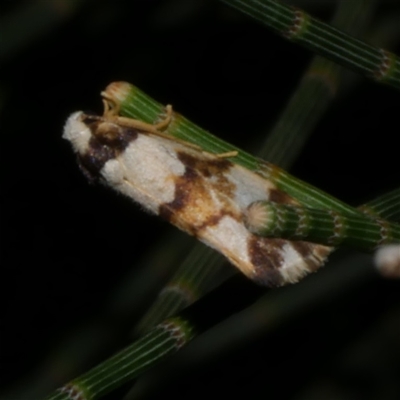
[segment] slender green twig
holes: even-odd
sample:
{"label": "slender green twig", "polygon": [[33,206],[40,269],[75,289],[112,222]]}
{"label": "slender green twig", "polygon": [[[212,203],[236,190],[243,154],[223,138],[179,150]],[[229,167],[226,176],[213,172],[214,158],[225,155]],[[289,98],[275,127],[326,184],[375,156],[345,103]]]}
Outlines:
{"label": "slender green twig", "polygon": [[51,400],[74,399],[76,398],[81,400],[98,398],[110,392],[111,390],[138,375],[151,366],[158,360],[174,352],[193,338],[194,334],[194,327],[183,318],[175,317],[164,321],[146,335],[127,348],[85,374],[59,389],[47,399]]}
{"label": "slender green twig", "polygon": [[[332,262],[329,269],[325,269],[323,273],[310,276],[300,284],[275,290],[267,291],[261,298],[241,312],[221,322],[214,331],[215,335],[209,336],[202,341],[201,352],[202,364],[210,365],[217,359],[241,348],[247,343],[252,343],[263,338],[265,345],[269,346],[275,341],[268,336],[284,325],[287,333],[287,324],[293,323],[293,319],[301,318],[300,323],[318,308],[325,310],[327,304],[335,304],[336,300],[342,299],[351,293],[355,292],[376,277],[370,257],[361,253],[357,253]],[[162,382],[159,382],[157,373],[144,377],[145,383],[135,386],[123,399],[129,400],[153,398],[155,391],[159,396],[163,389],[162,383],[169,380],[168,367],[173,364],[173,360],[170,364],[160,372]],[[186,360],[194,353],[189,350],[186,354],[184,367],[191,368],[197,361]],[[297,337],[289,334],[285,336],[294,343],[298,343]],[[263,379],[264,387],[269,386],[270,380],[267,374]],[[236,297],[242,296],[241,287],[237,292]],[[176,383],[184,385],[184,379]]]}
{"label": "slender green twig", "polygon": [[[258,155],[285,168],[290,166],[311,132],[314,125],[322,116],[324,111],[329,105],[335,94],[340,78],[341,67],[321,57],[317,56],[310,65],[289,103],[279,118],[275,129],[268,135],[267,139]],[[224,260],[218,253],[200,243],[196,242],[187,258],[161,292],[136,329],[137,332],[142,332],[181,309],[211,289],[210,283],[217,284],[226,274],[219,274],[219,279],[215,278],[216,271],[220,271]],[[369,17],[374,1],[357,0],[350,2],[341,0],[331,23],[336,26],[352,33],[360,33]],[[226,271],[234,271],[227,268]]]}
{"label": "slender green twig", "polygon": [[378,217],[390,220],[400,222],[400,187],[390,192],[373,200],[367,204],[359,207],[360,210],[374,217]]}
{"label": "slender green twig", "polygon": [[400,241],[400,225],[379,219],[371,219],[361,218],[356,215],[344,215],[338,212],[281,204],[265,201],[259,201],[253,203],[249,206],[245,215],[247,225],[250,231],[258,235],[298,240],[305,240],[330,246],[345,245],[363,251],[371,251],[382,245]]}
{"label": "slender green twig", "polygon": [[233,269],[230,269],[217,280],[216,275],[220,272],[221,266],[225,261],[223,257],[212,249],[197,241],[172,278],[159,294],[156,300],[135,329],[139,333],[146,331],[161,321],[193,303],[219,283],[229,275],[228,271],[233,273]]}
{"label": "slender green twig", "polygon": [[[194,144],[209,152],[219,154],[233,152],[237,152],[236,156],[230,159],[235,163],[241,165],[273,183],[280,189],[295,199],[303,206],[326,210],[332,210],[346,214],[363,216],[362,212],[333,197],[311,185],[294,177],[285,171],[274,165],[259,159],[220,139],[199,127],[179,114],[174,113],[174,118],[165,131],[172,136]],[[152,123],[157,120],[164,111],[164,107],[134,86],[125,82],[114,82],[108,86],[103,94],[108,100],[114,102],[122,115]]]}
{"label": "slender green twig", "polygon": [[[215,290],[175,317],[167,320],[151,330],[143,337],[113,357],[57,390],[46,399],[51,400],[94,400],[103,396],[126,382],[135,378],[143,372],[173,353],[201,333],[210,328],[220,321],[254,303],[265,291],[249,283],[244,277],[237,275]],[[295,313],[304,308],[306,304],[310,306],[321,300],[321,297],[329,298],[332,293],[342,293],[344,285],[354,288],[354,284],[359,284],[373,275],[367,272],[362,264],[351,262],[351,269],[346,265],[340,273],[328,274],[321,279],[314,280],[310,279],[303,285],[298,285],[291,287],[290,296],[284,290],[269,292],[272,297],[268,299],[268,303],[262,307],[263,318],[269,326],[274,327],[277,321],[281,322]],[[220,302],[221,296],[230,300],[224,302]]]}
{"label": "slender green twig", "polygon": [[[248,162],[254,166],[256,167],[252,169],[255,170],[259,172],[260,174],[260,170],[263,169],[257,161],[255,162],[252,161],[250,157],[247,160],[245,156],[243,159],[242,157],[242,162]],[[273,178],[276,178],[278,176],[286,178],[285,172],[281,174],[281,171],[277,170],[272,167],[270,168],[273,170],[274,174]],[[162,108],[160,105],[160,108],[149,118],[149,122],[153,122],[160,114]],[[225,146],[223,145],[222,145],[220,150],[209,150],[219,153],[224,152],[223,147]],[[349,208],[349,213],[352,214],[358,214],[355,210],[350,207]],[[264,166],[265,169],[264,169],[261,173],[265,175],[266,174],[265,170],[269,172],[268,168]],[[154,362],[158,361],[164,357],[155,357]],[[294,191],[299,190],[295,184],[294,186]],[[184,136],[184,139],[190,141],[190,138],[188,138]],[[149,111],[149,109],[148,109],[141,110],[145,112]],[[151,102],[147,105],[150,105],[150,112],[151,110]],[[228,151],[232,148],[229,148],[224,151]],[[344,208],[347,208],[347,205],[344,205]],[[279,182],[279,179],[276,179],[277,182]],[[180,118],[176,118],[175,121],[176,124],[176,120]],[[306,197],[305,193],[302,195]],[[139,369],[135,369],[136,372]],[[137,113],[136,116],[138,116]],[[146,360],[143,361],[146,362]],[[129,377],[132,378],[132,376]],[[152,361],[153,363],[153,358]]]}
{"label": "slender green twig", "polygon": [[[330,209],[344,213],[355,214],[361,213],[356,209],[312,186],[292,176],[285,171],[246,152],[228,143],[199,127],[178,113],[174,113],[174,118],[165,131],[172,136],[194,144],[200,147],[205,151],[218,154],[237,152],[236,156],[230,159],[235,163],[253,171],[269,181],[304,205],[322,209]],[[118,106],[121,115],[142,120],[151,123],[158,120],[165,111],[164,107],[136,87],[126,82],[114,82],[108,86],[103,94]]]}
{"label": "slender green twig", "polygon": [[[251,304],[264,293],[264,289],[257,288],[243,277],[238,275],[232,280],[223,285],[219,290],[211,293],[182,312],[178,316],[167,319],[152,329],[144,336],[122,351],[86,373],[60,388],[50,395],[46,400],[95,400],[136,377],[182,347],[199,334],[212,327],[222,319],[241,310]],[[223,303],[217,301],[215,297],[219,298],[221,290],[225,292],[226,298],[230,298],[229,302]],[[240,296],[236,296],[239,286],[242,291]]]}
{"label": "slender green twig", "polygon": [[392,86],[400,89],[400,60],[398,56],[386,50],[374,47],[355,38],[309,15],[301,10],[275,0],[221,0],[244,13],[260,21],[279,34],[308,48],[314,52],[357,72],[369,78]]}
{"label": "slender green twig", "polygon": [[[160,324],[143,337],[123,351],[87,373],[64,386],[48,398],[53,400],[72,399],[81,396],[81,400],[90,399],[96,399],[109,392],[113,389],[136,377],[146,370],[177,350],[195,336],[227,316],[232,312],[227,312],[225,308],[211,296],[205,296],[176,318],[169,319]],[[241,292],[241,296],[237,296],[237,287],[229,299],[230,307],[234,302],[235,311],[252,303],[261,293],[255,286],[251,285],[251,290],[248,297]],[[200,313],[199,308],[207,301],[206,309],[219,312],[211,317],[208,310],[206,322],[204,318],[204,308]],[[382,204],[383,210],[387,210],[387,200],[375,200],[375,211],[379,213],[379,208]],[[355,212],[352,216],[362,216],[369,221],[370,216]],[[201,320],[205,325],[201,327],[196,323],[192,322],[197,320]],[[392,193],[388,196],[392,199],[396,197]],[[392,206],[391,211],[395,212]]]}
{"label": "slender green twig", "polygon": [[[292,96],[265,141],[259,156],[283,168],[288,169],[298,156],[314,128],[334,99],[340,86],[343,68],[336,64],[320,56],[315,56],[303,76]],[[341,0],[332,21],[332,25],[351,34],[360,34],[369,19],[375,0],[367,1],[362,0],[356,1],[351,1]]]}

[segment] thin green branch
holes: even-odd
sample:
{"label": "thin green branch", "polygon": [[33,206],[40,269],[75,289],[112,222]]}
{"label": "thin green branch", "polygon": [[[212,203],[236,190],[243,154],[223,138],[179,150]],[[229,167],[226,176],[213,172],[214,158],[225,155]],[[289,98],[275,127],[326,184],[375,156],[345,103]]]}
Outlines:
{"label": "thin green branch", "polygon": [[[137,376],[175,351],[190,340],[197,334],[209,328],[231,313],[226,311],[226,306],[222,305],[211,296],[205,296],[176,318],[170,319],[154,328],[145,336],[123,351],[87,373],[68,384],[49,397],[53,399],[72,399],[80,395],[82,399],[96,399]],[[232,306],[236,307],[233,312],[250,304],[262,293],[253,284],[248,296],[244,295],[241,287],[239,297],[237,288],[228,296],[230,311]],[[154,112],[161,111],[163,107],[129,85],[123,83],[123,88],[127,89],[125,100],[134,92],[139,93],[146,100],[144,109],[137,101],[137,96],[133,98],[136,106],[145,113],[150,109]],[[190,127],[195,127],[194,131],[201,130],[179,115],[173,123],[173,128],[177,131],[183,127],[179,124],[184,123]],[[346,215],[359,217],[369,221],[370,217],[355,210]],[[244,160],[248,159],[254,165],[260,166],[260,161],[247,154]],[[386,201],[375,201],[375,209],[378,213],[380,205],[386,205]],[[122,112],[133,105],[128,102],[124,110],[124,102],[115,102],[121,106]],[[207,301],[207,306],[200,311],[200,307]],[[217,141],[225,146],[229,149],[229,145],[221,141]],[[201,320],[205,325],[195,323],[191,322]],[[206,135],[206,141],[214,137]],[[211,316],[211,311],[217,313]],[[390,195],[392,199],[398,197]]]}
{"label": "thin green branch", "polygon": [[[234,271],[230,268],[225,274],[221,274],[221,267],[225,260],[219,253],[201,243],[197,242],[192,247],[184,261],[183,261],[174,275],[159,294],[156,300],[140,322],[136,328],[136,332],[141,333],[146,331],[164,319],[195,302],[211,289],[219,284]],[[217,280],[217,275],[221,276]]]}
{"label": "thin green branch", "polygon": [[[168,320],[154,328],[146,335],[121,352],[85,374],[62,387],[48,398],[52,400],[71,400],[78,397],[83,400],[97,399],[128,381],[134,379],[143,372],[173,353],[197,335],[238,310],[251,304],[262,292],[251,284],[251,291],[246,294],[240,290],[241,296],[235,296],[239,292],[236,286],[227,296],[231,300],[225,305],[214,301],[213,297],[219,290],[212,295],[206,296],[177,317]],[[385,195],[379,200],[374,201],[378,206],[374,210],[379,211],[379,204],[386,204]],[[204,317],[207,313],[207,319],[205,325],[199,325],[197,321],[205,322]],[[204,310],[212,310],[217,313],[212,316]]]}
{"label": "thin green branch", "polygon": [[359,209],[363,212],[367,213],[373,217],[379,217],[390,220],[400,222],[400,187],[390,192],[373,200],[367,204],[360,207]]}
{"label": "thin green branch", "polygon": [[[169,318],[152,329],[144,336],[117,354],[91,370],[60,388],[50,395],[46,400],[95,400],[109,393],[114,389],[137,377],[150,368],[181,348],[198,335],[222,320],[250,305],[264,293],[264,289],[258,288],[241,276],[236,276],[216,291],[212,292],[175,317]],[[227,302],[220,302],[221,291],[231,300]],[[241,296],[236,296],[239,286],[241,290]]]}
{"label": "thin green branch", "polygon": [[81,400],[98,398],[108,393],[117,387],[139,375],[146,370],[154,365],[159,360],[174,352],[193,338],[195,334],[193,325],[184,318],[175,317],[167,320],[160,324],[143,337],[127,348],[73,381],[62,387],[48,397],[48,400],[71,400],[77,398]]}
{"label": "thin green branch", "polygon": [[[297,88],[266,139],[258,156],[287,170],[298,156],[317,123],[323,116],[337,94],[341,81],[343,69],[338,65],[320,56],[315,56],[303,76]],[[356,0],[352,1],[341,0],[332,21],[333,26],[353,34],[360,34],[369,18],[375,1]]]}
{"label": "thin green branch", "polygon": [[[291,165],[312,131],[313,127],[322,116],[334,97],[340,80],[341,67],[321,57],[316,56],[307,70],[292,98],[279,118],[274,130],[269,134],[267,139],[258,155],[274,163],[286,168]],[[198,242],[196,242],[183,263],[161,292],[136,329],[137,332],[143,332],[157,323],[195,301],[213,287],[225,279],[227,274],[219,273],[216,278],[216,271],[235,271],[231,268],[221,269],[224,259],[218,253]],[[340,0],[332,22],[337,27],[353,33],[361,32],[370,15],[375,0],[356,0],[349,2],[345,0]]]}
{"label": "thin green branch", "polygon": [[374,47],[355,38],[309,15],[301,10],[274,0],[221,0],[224,2],[255,19],[260,21],[277,33],[289,40],[299,43],[312,51],[365,76],[376,81],[390,85],[396,88],[400,88],[400,60],[398,56],[386,50]]}
{"label": "thin green branch", "polygon": [[302,240],[333,246],[344,245],[363,251],[373,251],[379,246],[396,242],[400,242],[400,225],[379,219],[362,218],[356,215],[346,215],[336,212],[282,204],[265,201],[259,201],[253,203],[249,206],[245,215],[247,227],[252,232],[258,235],[270,237],[278,237],[287,239]]}
{"label": "thin green branch", "polygon": [[[211,134],[193,123],[178,113],[174,112],[173,119],[164,132],[172,136],[200,147],[205,151],[217,154],[237,152],[237,156],[230,158],[233,162],[252,171],[271,182],[298,201],[301,205],[322,209],[330,209],[347,214],[361,214],[356,209],[318,189],[294,177],[278,167],[262,160],[234,146]],[[149,123],[155,123],[165,111],[165,107],[131,84],[124,82],[112,82],[102,94],[117,106],[122,116],[139,119]]]}

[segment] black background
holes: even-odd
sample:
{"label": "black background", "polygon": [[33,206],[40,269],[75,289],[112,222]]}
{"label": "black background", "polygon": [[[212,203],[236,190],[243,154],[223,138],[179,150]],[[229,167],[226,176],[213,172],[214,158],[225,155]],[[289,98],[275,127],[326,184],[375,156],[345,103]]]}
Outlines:
{"label": "black background", "polygon": [[[100,91],[110,82],[120,79],[131,82],[162,103],[171,103],[176,110],[208,130],[246,149],[255,145],[257,135],[267,131],[285,104],[311,57],[310,52],[280,38],[262,26],[217,1],[194,0],[110,1],[86,2],[48,30],[4,55],[1,61],[1,248],[2,292],[0,376],[5,387],[32,373],[65,336],[94,317],[100,317],[108,299],[146,251],[152,251],[163,233],[169,234],[174,229],[107,189],[89,185],[77,167],[69,144],[61,139],[64,121],[71,112],[81,109],[101,113]],[[190,387],[189,397],[200,398],[213,387],[226,394],[268,395],[269,377],[274,383],[270,393],[274,399],[282,388],[275,382],[283,377],[294,382],[293,388],[282,392],[291,398],[302,384],[295,376],[311,365],[310,373],[320,373],[319,366],[328,366],[335,351],[355,343],[366,329],[371,329],[388,309],[398,308],[398,284],[383,282],[377,278],[370,285],[331,305],[327,312],[319,310],[265,341],[259,339],[186,377],[179,390]],[[316,129],[314,135],[290,172],[355,206],[397,186],[398,178],[398,91],[362,78],[351,92],[339,96]],[[343,333],[336,342],[328,312],[344,316],[337,324],[349,324],[348,335]],[[331,6],[310,6],[305,10],[329,20]],[[13,15],[23,3],[7,2],[1,18]],[[122,333],[110,347],[114,349],[128,342]],[[377,17],[391,11],[390,2],[377,9]],[[305,329],[316,333],[306,341],[302,335]],[[297,348],[293,338],[301,338],[306,347]],[[124,322],[126,327],[135,324],[133,320]]]}

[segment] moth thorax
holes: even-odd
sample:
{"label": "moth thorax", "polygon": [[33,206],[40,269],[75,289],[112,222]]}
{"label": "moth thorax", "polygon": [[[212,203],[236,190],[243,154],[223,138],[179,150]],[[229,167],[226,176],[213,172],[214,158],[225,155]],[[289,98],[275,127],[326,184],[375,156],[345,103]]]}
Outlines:
{"label": "moth thorax", "polygon": [[96,127],[93,131],[93,135],[101,142],[105,144],[111,144],[115,143],[121,135],[123,128],[113,122],[103,121],[98,123]]}

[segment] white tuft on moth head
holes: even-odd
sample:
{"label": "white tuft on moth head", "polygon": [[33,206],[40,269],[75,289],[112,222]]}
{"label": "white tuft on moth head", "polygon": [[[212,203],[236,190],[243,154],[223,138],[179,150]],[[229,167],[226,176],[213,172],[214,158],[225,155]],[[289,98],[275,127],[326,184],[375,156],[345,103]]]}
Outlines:
{"label": "white tuft on moth head", "polygon": [[84,155],[89,145],[89,141],[92,135],[90,130],[87,125],[83,122],[81,118],[83,114],[80,110],[70,115],[66,122],[64,126],[64,131],[62,137],[67,140],[71,142],[74,150],[74,151]]}

